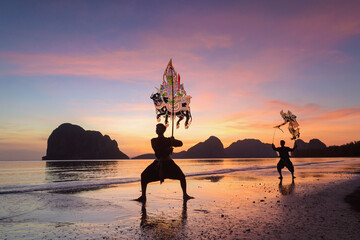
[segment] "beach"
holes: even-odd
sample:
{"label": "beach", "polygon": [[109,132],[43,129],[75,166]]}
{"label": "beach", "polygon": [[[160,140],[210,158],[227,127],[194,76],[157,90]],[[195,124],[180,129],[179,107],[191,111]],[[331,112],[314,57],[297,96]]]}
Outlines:
{"label": "beach", "polygon": [[[163,184],[153,183],[148,186],[147,202],[144,204],[131,200],[141,195],[140,184],[135,177],[150,161],[146,160],[134,163],[138,169],[124,178],[133,180],[125,183],[112,184],[119,178],[108,178],[109,184],[87,184],[82,183],[70,189],[60,188],[43,191],[27,191],[14,193],[0,194],[1,205],[0,228],[2,239],[358,239],[360,235],[360,212],[354,211],[349,204],[344,201],[345,196],[353,192],[360,184],[360,159],[356,158],[342,159],[294,159],[296,179],[292,182],[290,173],[284,168],[284,178],[282,182],[277,178],[276,163],[277,159],[271,159],[247,161],[243,160],[178,160],[178,164],[188,176],[188,193],[196,198],[183,202],[179,182],[167,179]],[[42,187],[52,187],[55,181],[36,185]],[[19,190],[25,184],[16,185]],[[9,184],[7,189],[16,187]]]}

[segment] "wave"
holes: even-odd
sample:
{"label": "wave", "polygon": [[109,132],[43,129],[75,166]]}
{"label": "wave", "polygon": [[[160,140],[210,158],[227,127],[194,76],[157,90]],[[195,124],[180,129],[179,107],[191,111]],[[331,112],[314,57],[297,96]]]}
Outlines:
{"label": "wave", "polygon": [[[34,185],[26,184],[8,185],[0,186],[0,194],[6,194],[23,193],[39,191],[52,191],[71,190],[75,190],[108,186],[112,185],[133,183],[140,182],[141,178],[117,178],[113,179],[102,179],[87,181],[77,181],[57,182],[45,184]],[[265,166],[253,166],[249,167],[233,168],[221,169],[209,171],[195,172],[187,174],[186,173],[186,177],[192,177],[210,175],[226,174],[235,172],[263,170],[276,168],[276,165],[269,165]],[[294,166],[304,166],[322,164],[337,163],[345,161],[343,160],[334,160],[336,161],[316,162],[306,163],[294,164]]]}

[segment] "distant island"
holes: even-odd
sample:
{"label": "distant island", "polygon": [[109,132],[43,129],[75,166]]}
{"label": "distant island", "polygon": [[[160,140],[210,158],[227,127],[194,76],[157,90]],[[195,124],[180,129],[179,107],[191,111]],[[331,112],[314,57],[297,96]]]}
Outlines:
{"label": "distant island", "polygon": [[294,157],[359,157],[360,155],[360,141],[355,141],[343,145],[337,146],[333,146],[317,148],[310,148],[312,147],[304,148],[300,148],[294,152]]}
{"label": "distant island", "polygon": [[[197,144],[185,151],[172,154],[172,158],[176,159],[199,158],[267,158],[278,157],[275,151],[274,151],[269,143],[264,143],[257,139],[249,139],[239,140],[231,144],[231,145],[225,149],[220,139],[214,136],[210,136],[206,141]],[[333,146],[327,147],[323,142],[318,139],[312,139],[307,143],[300,139],[296,140],[298,148],[292,154],[293,157],[356,157],[360,156],[360,141],[338,146]],[[151,153],[135,156],[131,159],[154,159],[155,155]]]}
{"label": "distant island", "polygon": [[107,135],[103,136],[99,131],[85,131],[82,127],[68,123],[64,123],[54,130],[48,138],[46,155],[41,159],[46,160],[73,160],[96,159],[129,159],[128,156],[119,150],[117,142],[113,140]]}

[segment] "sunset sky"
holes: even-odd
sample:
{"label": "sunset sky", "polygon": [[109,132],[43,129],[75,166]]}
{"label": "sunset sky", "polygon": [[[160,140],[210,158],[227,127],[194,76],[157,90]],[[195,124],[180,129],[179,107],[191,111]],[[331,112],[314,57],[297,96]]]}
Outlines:
{"label": "sunset sky", "polygon": [[[213,135],[220,138],[226,147],[235,141],[247,138],[256,138],[271,144],[275,125],[282,123],[280,110],[290,110],[297,115],[302,139],[308,141],[313,138],[318,138],[328,145],[338,145],[360,139],[360,1],[286,1],[98,1],[1,1],[0,9],[0,160],[37,160],[46,154],[47,139],[51,132],[62,123],[68,122],[82,126],[85,130],[96,130],[108,135],[119,143],[119,149],[131,157],[151,152],[150,139],[155,136],[155,111],[150,96],[162,82],[162,75],[170,57],[188,94],[192,96],[191,105],[193,121],[189,129],[185,130],[182,123],[181,129],[175,131],[175,137],[184,141],[183,151]],[[290,144],[290,134],[277,131],[276,140],[283,138]]]}

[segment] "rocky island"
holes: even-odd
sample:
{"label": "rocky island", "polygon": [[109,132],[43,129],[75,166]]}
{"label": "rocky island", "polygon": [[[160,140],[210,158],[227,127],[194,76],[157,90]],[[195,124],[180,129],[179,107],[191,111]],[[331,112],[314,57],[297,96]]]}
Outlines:
{"label": "rocky island", "polygon": [[64,123],[54,130],[48,138],[46,155],[41,159],[46,160],[74,160],[97,159],[128,159],[128,156],[119,150],[117,142],[113,140],[107,135],[103,135],[98,131],[94,131],[84,130],[82,127],[68,123]]}

